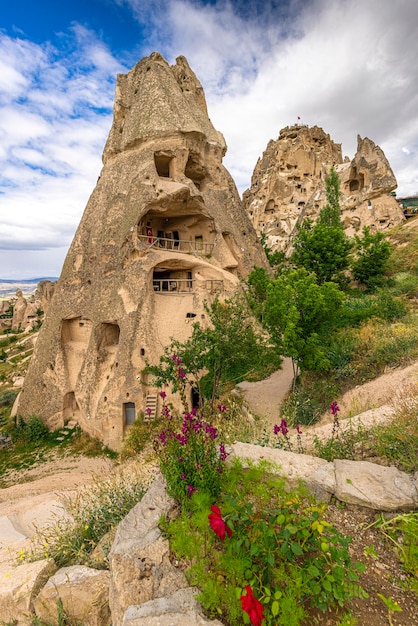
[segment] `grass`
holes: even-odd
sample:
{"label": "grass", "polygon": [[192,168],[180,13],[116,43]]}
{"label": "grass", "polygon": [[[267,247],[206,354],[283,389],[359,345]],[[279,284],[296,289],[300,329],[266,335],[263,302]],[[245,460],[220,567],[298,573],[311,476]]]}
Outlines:
{"label": "grass", "polygon": [[41,527],[37,532],[28,551],[21,551],[19,557],[20,561],[28,560],[33,561],[45,558],[53,558],[58,567],[77,564],[82,564],[107,569],[107,553],[111,543],[111,537],[104,548],[104,552],[99,556],[94,556],[93,551],[108,533],[112,533],[118,524],[126,515],[141,499],[147,487],[140,471],[126,470],[117,473],[104,481],[97,480],[74,496],[64,499],[65,509],[73,518],[59,520],[52,526]]}
{"label": "grass", "polygon": [[50,460],[53,454],[63,455],[77,454],[87,456],[106,456],[114,459],[117,454],[105,447],[98,441],[89,437],[78,428],[72,430],[64,428],[47,434],[41,439],[29,441],[24,437],[18,437],[13,445],[4,449],[0,449],[0,488],[4,488],[10,485],[10,474],[22,471]]}

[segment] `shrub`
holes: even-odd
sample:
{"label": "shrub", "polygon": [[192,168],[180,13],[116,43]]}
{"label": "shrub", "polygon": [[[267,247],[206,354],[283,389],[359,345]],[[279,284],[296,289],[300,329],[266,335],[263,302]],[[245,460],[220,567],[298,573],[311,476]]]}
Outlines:
{"label": "shrub", "polygon": [[380,232],[372,234],[369,226],[363,227],[363,234],[362,239],[355,234],[355,247],[356,257],[352,264],[352,270],[354,278],[368,287],[372,289],[382,284],[384,274],[386,270],[392,247],[390,243],[385,239],[385,235]]}
{"label": "shrub", "polygon": [[171,547],[178,557],[191,563],[187,575],[190,583],[202,589],[199,598],[210,617],[219,617],[232,626],[250,622],[243,614],[253,608],[251,624],[260,624],[256,617],[262,616],[265,626],[298,626],[306,616],[306,608],[316,607],[324,611],[335,604],[342,606],[353,597],[367,597],[357,584],[359,571],[365,571],[361,563],[351,564],[348,549],[351,539],[342,535],[325,519],[326,505],[318,504],[301,490],[287,491],[281,479],[272,475],[266,464],[244,468],[237,462],[224,475],[222,495],[217,505],[209,508],[209,502],[198,496],[192,498],[192,513],[184,512],[173,522],[164,525]]}

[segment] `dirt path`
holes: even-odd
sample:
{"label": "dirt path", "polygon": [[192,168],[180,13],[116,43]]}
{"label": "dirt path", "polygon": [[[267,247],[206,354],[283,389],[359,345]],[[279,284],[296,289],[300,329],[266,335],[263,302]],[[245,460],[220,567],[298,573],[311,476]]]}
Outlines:
{"label": "dirt path", "polygon": [[245,399],[253,413],[268,420],[272,425],[277,421],[283,400],[291,389],[293,377],[292,360],[289,358],[285,358],[282,364],[282,368],[274,373],[266,379],[258,382],[249,382],[245,381],[239,384],[238,388],[242,390]]}

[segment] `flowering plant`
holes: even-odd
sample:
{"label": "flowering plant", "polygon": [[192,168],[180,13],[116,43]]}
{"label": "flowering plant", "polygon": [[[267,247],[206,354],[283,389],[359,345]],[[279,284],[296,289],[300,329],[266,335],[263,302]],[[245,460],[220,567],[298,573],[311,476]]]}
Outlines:
{"label": "flowering plant", "polygon": [[196,491],[208,493],[213,501],[219,495],[223,462],[226,458],[225,446],[219,442],[218,431],[213,425],[200,417],[197,409],[188,410],[185,398],[186,373],[180,358],[174,354],[172,360],[177,370],[178,381],[177,388],[183,401],[185,411],[181,421],[174,418],[166,401],[166,395],[164,391],[159,392],[163,402],[162,415],[166,421],[166,425],[157,437],[154,447],[158,451],[160,458],[160,468],[166,479],[168,492],[184,505]]}
{"label": "flowering plant", "polygon": [[245,589],[247,594],[240,597],[242,609],[248,614],[252,626],[261,626],[263,619],[264,610],[264,606],[260,602],[253,594],[253,592],[250,586],[246,584]]}
{"label": "flowering plant", "polygon": [[223,541],[225,538],[225,532],[230,539],[232,536],[232,531],[227,525],[223,519],[221,512],[218,506],[214,505],[210,507],[212,512],[208,517],[210,525],[212,529],[218,537]]}

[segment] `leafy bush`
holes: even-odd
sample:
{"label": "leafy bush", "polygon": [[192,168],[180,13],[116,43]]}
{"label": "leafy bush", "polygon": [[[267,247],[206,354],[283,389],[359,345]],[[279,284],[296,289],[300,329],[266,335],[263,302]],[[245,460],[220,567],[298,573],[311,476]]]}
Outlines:
{"label": "leafy bush", "polygon": [[0,407],[12,407],[15,400],[18,394],[18,392],[10,389],[7,389],[0,393]]}
{"label": "leafy bush", "polygon": [[[187,507],[191,497],[196,491],[209,494],[214,499],[218,497],[220,491],[222,467],[226,457],[224,445],[218,443],[218,433],[215,427],[201,418],[195,409],[185,413],[180,423],[173,417],[168,406],[164,404],[162,411],[166,419],[165,426],[154,443],[160,459],[160,469],[166,479],[168,493],[184,506]],[[163,399],[165,398],[165,393],[161,392]],[[220,410],[224,409],[220,405]]]}
{"label": "leafy bush", "polygon": [[[267,626],[296,626],[302,623],[308,607],[316,607],[324,611],[335,604],[342,606],[354,597],[367,597],[357,584],[359,571],[365,571],[361,563],[351,564],[348,548],[352,539],[343,535],[325,520],[326,505],[316,503],[300,490],[287,492],[282,480],[271,475],[271,469],[264,464],[244,468],[237,461],[224,476],[222,493],[217,506],[212,506],[209,514],[209,502],[198,495],[192,497],[192,513],[183,512],[178,519],[163,526],[170,539],[170,545],[178,557],[191,563],[187,575],[190,583],[201,588],[200,600],[210,617],[219,617],[232,626],[250,622],[242,612],[252,608]],[[260,624],[253,616],[251,623]]]}
{"label": "leafy bush", "polygon": [[392,247],[390,243],[385,239],[385,235],[381,232],[371,233],[370,227],[364,226],[362,238],[355,235],[355,249],[356,257],[351,265],[354,278],[368,287],[372,289],[382,284],[384,275],[387,267]]}
{"label": "leafy bush", "polygon": [[392,322],[405,316],[407,312],[407,308],[404,302],[393,296],[388,290],[379,289],[375,303],[375,315],[384,320]]}

